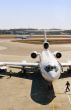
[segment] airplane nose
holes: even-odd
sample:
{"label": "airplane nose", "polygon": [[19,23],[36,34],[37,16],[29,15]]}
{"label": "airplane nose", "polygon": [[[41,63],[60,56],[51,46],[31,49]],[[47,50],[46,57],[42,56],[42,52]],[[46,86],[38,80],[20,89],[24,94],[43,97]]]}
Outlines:
{"label": "airplane nose", "polygon": [[52,80],[58,79],[60,75],[59,73],[52,71],[49,73]]}

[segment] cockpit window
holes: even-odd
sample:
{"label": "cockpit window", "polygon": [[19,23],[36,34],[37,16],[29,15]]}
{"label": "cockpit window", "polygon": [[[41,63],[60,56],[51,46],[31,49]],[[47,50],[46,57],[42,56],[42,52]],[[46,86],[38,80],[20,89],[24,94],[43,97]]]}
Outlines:
{"label": "cockpit window", "polygon": [[44,70],[48,72],[51,71],[55,70],[56,73],[58,70],[59,69],[55,66],[47,65],[49,66],[47,66],[43,69],[46,69]]}

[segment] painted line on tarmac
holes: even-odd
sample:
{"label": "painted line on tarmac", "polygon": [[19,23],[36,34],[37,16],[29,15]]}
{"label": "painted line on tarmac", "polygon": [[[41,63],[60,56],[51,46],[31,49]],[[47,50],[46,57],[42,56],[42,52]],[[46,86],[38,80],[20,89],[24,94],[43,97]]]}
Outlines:
{"label": "painted line on tarmac", "polygon": [[52,107],[53,109],[51,110],[55,110],[54,107],[54,102],[52,102]]}
{"label": "painted line on tarmac", "polygon": [[61,103],[58,103],[58,104],[53,101],[52,104],[52,110],[56,110],[56,106],[57,107],[61,108],[62,107]]}
{"label": "painted line on tarmac", "polygon": [[67,94],[68,99],[71,106],[71,99],[69,95]]}

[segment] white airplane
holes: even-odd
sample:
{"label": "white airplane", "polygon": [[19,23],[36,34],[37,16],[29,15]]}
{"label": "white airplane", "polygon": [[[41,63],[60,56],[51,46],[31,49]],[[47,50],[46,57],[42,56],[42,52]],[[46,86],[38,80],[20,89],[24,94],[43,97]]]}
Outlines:
{"label": "white airplane", "polygon": [[29,63],[25,61],[19,62],[0,62],[0,69],[6,69],[6,67],[11,66],[15,67],[16,69],[17,67],[22,69],[23,71],[24,69],[24,67],[36,67],[34,68],[38,67],[40,69],[42,77],[46,80],[50,82],[55,81],[53,80],[59,79],[60,76],[63,69],[63,67],[69,67],[70,70],[71,68],[71,61],[64,63],[59,63],[59,60],[58,62],[57,58],[61,58],[62,54],[61,53],[57,51],[53,53],[50,51],[49,51],[48,47],[49,49],[49,43],[47,42],[46,33],[45,34],[45,39],[43,45],[43,51],[40,53],[39,53],[35,51],[31,53],[31,57],[33,58],[37,58],[38,55],[39,57],[39,62],[37,63]]}

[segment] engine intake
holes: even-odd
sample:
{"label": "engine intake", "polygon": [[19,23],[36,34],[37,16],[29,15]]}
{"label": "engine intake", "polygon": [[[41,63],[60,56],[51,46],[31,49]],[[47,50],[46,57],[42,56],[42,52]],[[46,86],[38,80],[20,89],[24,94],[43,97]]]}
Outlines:
{"label": "engine intake", "polygon": [[48,49],[49,45],[48,41],[47,43],[46,41],[43,46],[44,46],[44,49]]}
{"label": "engine intake", "polygon": [[54,55],[56,58],[61,58],[62,56],[63,55],[59,52],[55,52]]}
{"label": "engine intake", "polygon": [[36,51],[35,51],[31,53],[31,57],[34,58],[36,58],[38,54],[37,53]]}

